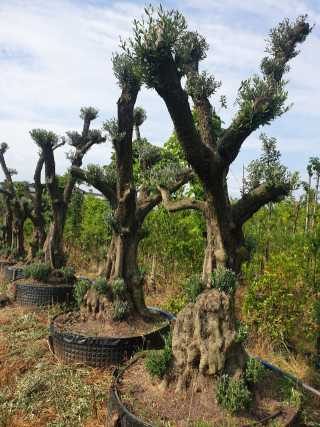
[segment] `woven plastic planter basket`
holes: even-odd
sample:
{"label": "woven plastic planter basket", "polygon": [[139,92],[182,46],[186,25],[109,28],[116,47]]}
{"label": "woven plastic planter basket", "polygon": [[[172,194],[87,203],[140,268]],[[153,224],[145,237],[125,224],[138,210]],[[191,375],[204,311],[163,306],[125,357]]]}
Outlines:
{"label": "woven plastic planter basket", "polygon": [[[133,414],[122,402],[119,394],[117,388],[122,379],[123,373],[139,359],[142,355],[137,355],[124,367],[115,369],[113,375],[113,380],[107,401],[107,409],[106,426],[112,425],[112,419],[115,414],[117,415],[117,427],[156,427],[154,425],[144,422]],[[298,408],[285,423],[280,426],[283,427],[298,427],[302,424],[299,422],[300,408]],[[252,422],[252,426],[267,425],[265,420],[260,421],[255,421]],[[247,427],[251,424],[247,424],[239,427]],[[276,421],[275,417],[274,421]]]}
{"label": "woven plastic planter basket", "polygon": [[19,305],[30,306],[49,306],[54,304],[65,303],[70,303],[73,299],[73,287],[69,285],[41,285],[25,283],[16,284],[16,301]]}
{"label": "woven plastic planter basket", "polygon": [[156,309],[151,309],[155,313],[159,313],[167,322],[160,328],[147,334],[138,336],[117,338],[111,337],[94,337],[79,335],[75,333],[61,331],[56,327],[54,322],[58,315],[52,321],[50,327],[50,334],[49,341],[53,352],[60,360],[69,363],[81,363],[95,367],[105,367],[118,364],[128,359],[138,350],[149,348],[162,348],[164,343],[162,336],[170,330],[170,321],[175,318],[172,314]]}

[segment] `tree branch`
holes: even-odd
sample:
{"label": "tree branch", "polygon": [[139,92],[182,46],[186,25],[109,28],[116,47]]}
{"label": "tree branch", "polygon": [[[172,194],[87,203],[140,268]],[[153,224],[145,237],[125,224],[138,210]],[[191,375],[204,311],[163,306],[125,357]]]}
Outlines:
{"label": "tree branch", "polygon": [[[160,190],[157,195],[148,196],[148,191],[141,191],[139,195],[137,203],[137,216],[141,222],[152,209],[156,206],[162,202],[162,196]],[[175,182],[166,189],[170,195],[175,192],[189,181],[193,175],[192,169],[187,169]]]}
{"label": "tree branch", "polygon": [[232,211],[233,219],[236,226],[241,226],[255,214],[260,208],[269,203],[278,201],[285,197],[289,195],[291,188],[290,184],[277,184],[279,185],[269,186],[263,184],[246,194],[238,201],[231,207]]}
{"label": "tree branch", "polygon": [[196,200],[197,199],[189,198],[185,198],[173,201],[170,197],[170,193],[167,188],[162,187],[158,187],[158,189],[161,194],[162,199],[164,207],[169,211],[172,212],[176,212],[181,210],[190,209],[199,210],[203,211],[205,207],[205,202]]}
{"label": "tree branch", "polygon": [[97,189],[103,196],[107,198],[113,208],[115,208],[117,204],[116,188],[112,186],[107,182],[97,175],[93,177],[89,175],[86,171],[78,167],[75,166],[71,167],[70,172],[75,179],[78,179]]}
{"label": "tree branch", "polygon": [[178,138],[182,145],[188,162],[190,163],[203,182],[209,186],[215,179],[216,163],[214,153],[212,147],[203,143],[195,125],[188,99],[188,95],[181,85],[181,79],[178,72],[177,67],[173,59],[172,55],[160,55],[157,59],[157,65],[155,68],[157,72],[155,88],[159,95],[164,99],[170,115],[173,121]]}

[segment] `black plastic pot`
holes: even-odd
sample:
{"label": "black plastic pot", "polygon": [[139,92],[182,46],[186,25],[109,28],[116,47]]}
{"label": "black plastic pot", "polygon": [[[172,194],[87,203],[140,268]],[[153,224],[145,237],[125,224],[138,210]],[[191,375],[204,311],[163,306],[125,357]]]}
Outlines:
{"label": "black plastic pot", "polygon": [[19,279],[23,279],[25,277],[24,270],[23,268],[8,265],[4,267],[4,271],[5,279],[9,281],[14,281]]}
{"label": "black plastic pot", "polygon": [[16,285],[16,302],[21,305],[28,306],[49,306],[54,304],[65,303],[70,303],[73,299],[73,287],[69,285],[40,285],[29,283],[20,283]]}
{"label": "black plastic pot", "polygon": [[124,371],[134,363],[137,359],[133,359],[126,367],[119,369],[115,369],[113,376],[113,381],[112,386],[110,392],[109,399],[107,399],[107,419],[106,425],[112,425],[112,419],[116,414],[117,418],[117,427],[153,427],[151,424],[145,423],[133,414],[124,406],[118,393],[117,386],[121,378]]}
{"label": "black plastic pot", "polygon": [[50,326],[50,334],[49,341],[53,352],[60,360],[69,363],[81,363],[95,367],[105,367],[118,364],[127,360],[137,351],[143,349],[157,349],[163,347],[163,334],[167,333],[170,329],[170,323],[175,317],[171,314],[154,308],[150,308],[155,313],[159,313],[167,322],[160,328],[145,335],[129,337],[94,337],[79,335],[75,333],[61,331],[55,326],[54,321],[58,316],[52,319]]}
{"label": "black plastic pot", "polygon": [[[113,375],[113,380],[109,396],[107,400],[107,416],[106,425],[112,425],[113,417],[117,417],[117,424],[114,424],[118,427],[156,427],[151,424],[144,422],[133,414],[128,409],[121,401],[117,388],[122,378],[123,373],[143,355],[143,354],[133,358],[125,367],[115,369]],[[287,423],[282,427],[297,427],[301,425],[299,419],[300,409],[298,409],[296,413],[292,415],[291,419],[287,421]],[[251,424],[244,425],[240,427],[247,427],[261,425],[266,425],[266,422],[262,420],[261,422],[254,422]]]}

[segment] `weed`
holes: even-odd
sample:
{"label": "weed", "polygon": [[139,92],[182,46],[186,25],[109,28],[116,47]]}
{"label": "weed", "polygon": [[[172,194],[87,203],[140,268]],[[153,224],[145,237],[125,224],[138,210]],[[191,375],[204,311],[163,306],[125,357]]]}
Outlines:
{"label": "weed", "polygon": [[145,364],[146,369],[151,377],[163,378],[169,367],[172,356],[172,338],[170,334],[164,338],[165,345],[163,349],[159,350],[152,350],[148,352],[146,357]]}
{"label": "weed", "polygon": [[236,274],[231,270],[224,267],[220,265],[218,265],[212,274],[211,283],[212,288],[218,289],[221,291],[226,292],[224,293],[232,295],[235,293],[236,287]]}
{"label": "weed", "polygon": [[222,408],[226,410],[232,414],[236,413],[249,407],[251,400],[251,394],[246,385],[244,380],[242,379],[237,380],[232,378],[227,375],[222,375],[219,379],[217,383],[217,387],[216,394],[218,403]]}

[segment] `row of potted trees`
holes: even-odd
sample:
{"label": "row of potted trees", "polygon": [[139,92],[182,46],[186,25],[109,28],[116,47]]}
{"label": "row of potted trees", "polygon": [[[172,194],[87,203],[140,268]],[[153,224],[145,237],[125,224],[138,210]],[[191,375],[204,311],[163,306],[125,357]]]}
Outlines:
{"label": "row of potted trees", "polygon": [[[70,288],[78,308],[53,318],[50,328],[50,346],[60,359],[69,362],[78,361],[101,367],[121,362],[141,348],[153,348],[131,361],[127,367],[116,374],[108,407],[108,425],[185,425],[186,420],[193,425],[220,425],[227,417],[237,425],[251,421],[274,419],[287,426],[296,414],[296,410],[283,404],[276,379],[262,372],[259,364],[247,355],[237,328],[234,310],[237,275],[248,255],[243,233],[243,224],[260,208],[289,194],[292,184],[288,181],[260,182],[233,204],[228,194],[227,177],[231,163],[236,159],[243,144],[254,131],[286,112],[287,95],[284,76],[288,69],[288,62],[297,55],[296,46],[305,40],[312,29],[304,16],[291,23],[286,20],[271,31],[266,54],[261,63],[261,74],[243,81],[237,97],[238,110],[229,127],[223,128],[222,123],[209,99],[220,85],[213,77],[199,70],[199,64],[205,58],[208,47],[204,38],[195,32],[189,31],[184,17],[177,11],[156,10],[150,7],[142,21],[135,21],[133,38],[123,45],[123,51],[113,57],[113,67],[121,92],[117,105],[117,118],[106,122],[102,131],[91,129],[91,123],[97,116],[97,111],[90,107],[81,110],[82,132],[70,132],[60,140],[54,133],[39,129],[33,130],[30,135],[40,149],[34,182],[34,191],[24,187],[22,196],[12,179],[12,172],[5,164],[6,144],[1,145],[0,161],[5,177],[1,190],[5,209],[3,243],[14,250],[17,256],[24,256],[23,221],[29,215],[34,225],[34,235],[28,260],[43,259],[44,263],[32,263],[24,269],[25,278],[15,281],[16,299],[23,286],[25,292],[48,293],[49,288],[58,291],[47,302],[62,302],[55,296],[63,292],[70,297]],[[146,306],[144,294],[145,278],[137,263],[138,244],[144,235],[143,225],[146,216],[162,202],[168,210],[199,209],[205,217],[207,242],[202,275],[188,284],[193,296],[189,303],[178,315],[169,334],[172,315]],[[67,268],[63,242],[63,232],[68,208],[76,182],[84,182],[101,192],[113,211],[109,219],[113,232],[103,275],[92,282],[76,279],[73,271]],[[183,150],[183,160],[141,138],[140,127],[145,119],[144,111],[134,106],[143,83],[154,90],[164,101],[175,127],[178,142]],[[107,139],[112,140],[113,152],[110,163],[103,167],[92,165],[82,169],[83,157],[93,145],[104,143]],[[54,152],[68,141],[73,150],[69,156],[71,167],[63,183],[56,174]],[[195,179],[202,190],[199,198],[181,197],[183,185]],[[43,197],[45,191],[50,200],[51,225],[46,229],[43,211]],[[46,188],[41,183],[41,169],[45,171]]]}

